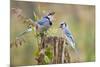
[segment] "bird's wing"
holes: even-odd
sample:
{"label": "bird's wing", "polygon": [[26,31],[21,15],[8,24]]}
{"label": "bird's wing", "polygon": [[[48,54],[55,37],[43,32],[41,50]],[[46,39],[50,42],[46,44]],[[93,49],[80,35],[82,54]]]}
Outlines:
{"label": "bird's wing", "polygon": [[65,28],[64,32],[65,34],[69,39],[71,41],[74,43],[75,43],[74,36],[73,38],[72,34],[69,29]]}
{"label": "bird's wing", "polygon": [[47,18],[42,18],[42,19],[38,21],[39,26],[40,25],[43,25],[48,22],[49,22]]}

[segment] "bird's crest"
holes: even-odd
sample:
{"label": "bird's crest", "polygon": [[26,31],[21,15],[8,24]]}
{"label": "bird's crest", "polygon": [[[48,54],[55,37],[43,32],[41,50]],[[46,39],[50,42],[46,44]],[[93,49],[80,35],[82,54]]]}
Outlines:
{"label": "bird's crest", "polygon": [[56,14],[54,13],[56,12],[52,12],[48,13],[48,16]]}

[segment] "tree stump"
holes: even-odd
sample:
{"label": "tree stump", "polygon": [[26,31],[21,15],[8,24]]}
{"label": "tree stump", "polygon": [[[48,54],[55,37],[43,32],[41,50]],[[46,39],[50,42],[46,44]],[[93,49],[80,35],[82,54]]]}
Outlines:
{"label": "tree stump", "polygon": [[[65,39],[61,37],[51,36],[42,36],[41,39],[41,41],[39,45],[41,46],[39,46],[41,54],[40,55],[38,59],[39,59],[38,62],[38,64],[44,64],[46,63],[43,63],[45,54],[45,49],[49,46],[47,45],[51,45],[53,48],[53,56],[51,64],[52,62],[52,64],[65,63],[70,63],[70,57],[68,52],[67,47],[65,43]],[[43,50],[44,50],[44,51],[43,52]],[[42,52],[41,53],[41,51],[42,51]]]}

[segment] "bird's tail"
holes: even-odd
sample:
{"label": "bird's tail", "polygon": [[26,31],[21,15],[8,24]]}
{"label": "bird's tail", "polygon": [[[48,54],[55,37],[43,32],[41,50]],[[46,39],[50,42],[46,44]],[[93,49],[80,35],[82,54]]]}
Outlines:
{"label": "bird's tail", "polygon": [[32,28],[29,28],[19,34],[17,37],[19,37],[25,35],[27,33],[32,31]]}
{"label": "bird's tail", "polygon": [[75,53],[79,56],[80,53],[78,49],[76,48],[74,48]]}
{"label": "bird's tail", "polygon": [[76,43],[71,43],[71,45],[76,55],[79,57],[80,53],[77,47],[76,48]]}
{"label": "bird's tail", "polygon": [[79,50],[75,47],[73,48],[75,53],[77,57],[78,62],[80,59],[80,54]]}

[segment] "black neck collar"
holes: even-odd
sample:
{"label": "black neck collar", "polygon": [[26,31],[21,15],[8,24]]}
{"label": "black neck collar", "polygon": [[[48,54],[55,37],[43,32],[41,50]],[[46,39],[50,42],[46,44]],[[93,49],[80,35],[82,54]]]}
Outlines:
{"label": "black neck collar", "polygon": [[49,21],[49,24],[52,25],[52,21],[50,21],[50,18],[47,16],[44,17],[47,18]]}

